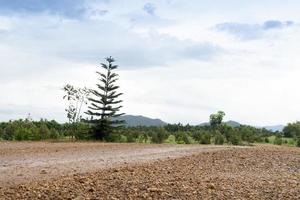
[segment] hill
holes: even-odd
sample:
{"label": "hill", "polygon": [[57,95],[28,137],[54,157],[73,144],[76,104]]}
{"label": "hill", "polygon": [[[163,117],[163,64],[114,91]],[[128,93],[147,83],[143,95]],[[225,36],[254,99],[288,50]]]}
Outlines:
{"label": "hill", "polygon": [[127,124],[127,126],[163,126],[167,124],[167,123],[159,119],[153,119],[148,117],[131,115],[126,115],[116,118],[119,120],[125,120]]}
{"label": "hill", "polygon": [[[230,120],[224,123],[232,127],[239,127],[241,124],[235,121]],[[206,126],[210,125],[209,122],[206,122],[199,124],[199,126]]]}
{"label": "hill", "polygon": [[262,128],[264,128],[271,131],[275,132],[278,131],[282,131],[284,127],[283,125],[277,125],[273,126],[266,126]]}

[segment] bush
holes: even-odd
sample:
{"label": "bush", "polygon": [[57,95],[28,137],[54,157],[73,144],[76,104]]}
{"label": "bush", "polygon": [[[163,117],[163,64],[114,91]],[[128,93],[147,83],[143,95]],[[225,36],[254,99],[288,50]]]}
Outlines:
{"label": "bush", "polygon": [[199,144],[200,142],[202,137],[201,136],[203,133],[203,131],[194,131],[192,134],[192,136],[196,142],[197,141]]}
{"label": "bush", "polygon": [[0,129],[0,140],[2,140],[3,139],[4,131],[1,127]]}
{"label": "bush", "polygon": [[128,134],[127,137],[127,142],[130,143],[134,143],[135,141],[135,136],[134,138],[133,134]]}
{"label": "bush", "polygon": [[124,135],[120,135],[120,137],[118,141],[118,142],[122,143],[126,143],[127,141],[127,137]]}
{"label": "bush", "polygon": [[224,143],[225,138],[218,130],[215,135],[214,142],[214,144],[219,145],[223,145]]}
{"label": "bush", "polygon": [[39,134],[41,139],[48,139],[50,136],[50,131],[46,125],[44,123],[39,129]]}
{"label": "bush", "polygon": [[147,134],[145,133],[141,133],[143,134],[139,135],[137,139],[139,143],[149,143],[149,138]]}
{"label": "bush", "polygon": [[163,143],[163,142],[168,136],[168,134],[165,129],[161,128],[157,128],[159,129],[155,130],[155,132],[152,132],[151,142],[154,143],[159,143],[159,144]]}
{"label": "bush", "polygon": [[184,134],[183,140],[185,144],[194,144],[195,142],[196,141],[192,138],[194,137],[192,137],[188,134],[186,134],[188,133]]}
{"label": "bush", "polygon": [[266,143],[270,143],[270,141],[268,137],[265,137],[264,142]]}
{"label": "bush", "polygon": [[283,144],[283,140],[281,135],[276,135],[274,142],[274,144],[278,145],[282,145]]}
{"label": "bush", "polygon": [[165,143],[172,144],[176,144],[176,137],[173,135],[169,135],[169,136],[165,141]]}
{"label": "bush", "polygon": [[81,140],[85,140],[91,138],[91,128],[89,124],[80,122],[78,123],[76,123],[72,125],[72,130],[73,128],[75,138]]}
{"label": "bush", "polygon": [[201,135],[200,144],[211,144],[211,134],[207,131],[206,131]]}
{"label": "bush", "polygon": [[15,124],[14,123],[10,123],[4,128],[3,133],[2,139],[3,138],[5,140],[13,140],[16,128]]}
{"label": "bush", "polygon": [[296,140],[290,139],[288,140],[286,141],[288,141],[288,145],[292,146],[296,145]]}
{"label": "bush", "polygon": [[60,138],[60,134],[59,133],[56,129],[52,128],[51,128],[49,132],[50,132],[49,137],[51,139],[55,139],[56,140]]}
{"label": "bush", "polygon": [[238,135],[237,131],[232,131],[230,135],[229,134],[228,142],[232,144],[233,145],[237,145],[241,144],[241,138],[239,134]]}
{"label": "bush", "polygon": [[296,146],[299,147],[300,147],[300,136],[298,136],[296,140]]}

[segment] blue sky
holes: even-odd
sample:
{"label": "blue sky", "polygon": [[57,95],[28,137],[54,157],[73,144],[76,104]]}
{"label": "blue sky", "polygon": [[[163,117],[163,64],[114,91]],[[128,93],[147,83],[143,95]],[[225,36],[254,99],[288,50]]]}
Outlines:
{"label": "blue sky", "polygon": [[82,86],[94,87],[97,78],[95,72],[103,58],[111,55],[116,58],[120,67],[120,83],[124,101],[124,112],[158,118],[171,122],[179,122],[195,124],[208,120],[209,114],[223,109],[227,114],[226,118],[254,125],[262,125],[283,124],[300,119],[300,94],[296,92],[300,83],[299,53],[300,26],[299,1],[293,0],[282,1],[276,0],[254,0],[250,1],[234,0],[197,1],[169,0],[152,1],[134,0],[127,1],[111,0],[0,0],[0,88],[2,95],[0,99],[0,120],[23,118],[29,113],[36,119],[43,118],[66,120],[61,88],[66,83]]}

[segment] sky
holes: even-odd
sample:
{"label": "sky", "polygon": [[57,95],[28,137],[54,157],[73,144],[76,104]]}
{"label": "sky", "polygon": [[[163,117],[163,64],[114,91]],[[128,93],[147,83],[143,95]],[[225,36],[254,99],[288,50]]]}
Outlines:
{"label": "sky", "polygon": [[123,113],[159,118],[170,123],[184,123],[197,124],[208,121],[210,114],[222,109],[226,114],[225,120],[235,120],[241,123],[259,126],[283,124],[300,120],[300,53],[300,2],[296,0],[182,0],[158,0],[154,1],[130,0],[0,0],[0,120],[24,118],[30,113],[33,119],[48,118],[62,122],[67,120],[65,110],[66,102],[62,99],[63,95],[62,87],[67,83],[80,87],[94,88],[98,78],[95,71],[101,71],[100,64],[107,56],[114,56],[118,65],[120,92],[123,92]]}

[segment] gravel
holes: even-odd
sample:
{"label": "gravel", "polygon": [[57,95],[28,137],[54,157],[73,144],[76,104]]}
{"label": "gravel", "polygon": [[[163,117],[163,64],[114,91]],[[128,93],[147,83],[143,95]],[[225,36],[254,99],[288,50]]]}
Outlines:
{"label": "gravel", "polygon": [[[29,181],[25,183],[9,186],[5,185],[0,188],[0,199],[95,199],[300,199],[300,149],[294,148],[259,145],[249,148],[229,148],[212,151],[196,152],[178,157],[167,158],[138,163],[131,163],[100,169],[94,172],[76,173],[71,175],[61,176],[57,179],[45,181]],[[46,171],[44,175],[48,175]]]}

